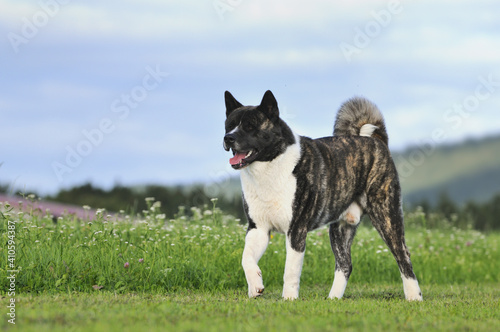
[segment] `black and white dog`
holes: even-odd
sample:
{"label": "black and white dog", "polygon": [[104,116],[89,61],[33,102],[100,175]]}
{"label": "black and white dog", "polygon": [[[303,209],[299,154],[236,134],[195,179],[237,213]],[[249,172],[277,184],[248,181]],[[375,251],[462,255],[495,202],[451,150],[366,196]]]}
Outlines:
{"label": "black and white dog", "polygon": [[329,223],[330,242],[335,258],[335,275],[329,298],[342,298],[352,269],[351,258],[351,246],[361,216],[366,213],[397,261],[403,282],[406,300],[422,300],[421,292],[411,264],[409,251],[405,243],[403,217],[401,205],[401,191],[396,169],[388,148],[388,137],[382,115],[374,104],[364,98],[354,98],[343,104],[338,112],[334,128],[334,136],[315,139],[296,135],[280,117],[277,102],[270,90],[266,92],[259,106],[243,106],[226,90],[225,95],[226,112],[224,148],[233,152],[230,164],[235,169],[240,170],[244,207],[248,221],[248,225],[242,262],[248,284],[248,293],[251,298],[262,294],[264,289],[262,274],[258,264],[268,244],[271,230],[286,234],[286,261],[282,296],[286,299],[296,299],[299,294],[299,286],[308,232]]}

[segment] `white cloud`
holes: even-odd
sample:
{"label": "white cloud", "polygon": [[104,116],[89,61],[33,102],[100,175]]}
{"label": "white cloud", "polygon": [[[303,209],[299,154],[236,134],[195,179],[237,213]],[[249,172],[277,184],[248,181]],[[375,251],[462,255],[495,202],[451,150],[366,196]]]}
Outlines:
{"label": "white cloud", "polygon": [[171,38],[177,34],[182,35],[189,33],[194,34],[207,27],[208,23],[215,22],[211,7],[204,2],[174,1],[87,1],[83,2],[71,1],[57,6],[51,5],[49,11],[39,3],[58,3],[57,0],[34,2],[15,0],[1,0],[1,6],[0,19],[5,23],[10,31],[20,34],[24,18],[32,22],[37,12],[44,12],[50,17],[48,22],[43,28],[50,25],[54,38],[58,36],[85,37],[93,37],[97,39],[113,37],[132,40],[140,38],[156,39]]}

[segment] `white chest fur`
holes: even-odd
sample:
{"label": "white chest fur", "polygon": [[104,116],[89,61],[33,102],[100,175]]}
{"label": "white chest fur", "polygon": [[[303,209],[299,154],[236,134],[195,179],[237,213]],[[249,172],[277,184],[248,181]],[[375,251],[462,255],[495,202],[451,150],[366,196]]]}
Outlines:
{"label": "white chest fur", "polygon": [[296,135],[296,143],[288,147],[285,152],[270,162],[254,162],[246,168],[241,171],[241,179],[244,196],[248,206],[248,212],[250,217],[257,227],[266,230],[274,230],[283,233],[287,233],[293,214],[293,205],[296,189],[296,180],[293,171],[300,157],[300,138]]}

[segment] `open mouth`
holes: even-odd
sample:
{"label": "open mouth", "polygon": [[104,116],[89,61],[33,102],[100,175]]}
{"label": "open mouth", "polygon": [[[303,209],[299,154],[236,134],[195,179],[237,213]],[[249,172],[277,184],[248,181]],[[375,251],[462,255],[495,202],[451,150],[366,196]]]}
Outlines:
{"label": "open mouth", "polygon": [[247,166],[255,160],[258,154],[257,150],[243,151],[237,151],[233,149],[232,148],[233,156],[229,161],[231,165],[234,169],[241,169]]}

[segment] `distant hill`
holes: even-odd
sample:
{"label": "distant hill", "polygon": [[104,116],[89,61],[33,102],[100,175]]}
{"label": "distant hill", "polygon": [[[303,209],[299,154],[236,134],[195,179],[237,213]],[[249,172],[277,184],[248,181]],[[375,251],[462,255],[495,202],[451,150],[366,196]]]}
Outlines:
{"label": "distant hill", "polygon": [[404,202],[408,204],[417,204],[423,200],[427,200],[431,205],[438,200],[439,196],[445,191],[456,204],[462,204],[468,201],[484,202],[492,198],[495,194],[500,192],[500,136],[470,140],[458,144],[433,147],[416,147],[408,149],[401,153],[393,153],[394,158],[401,178]]}

